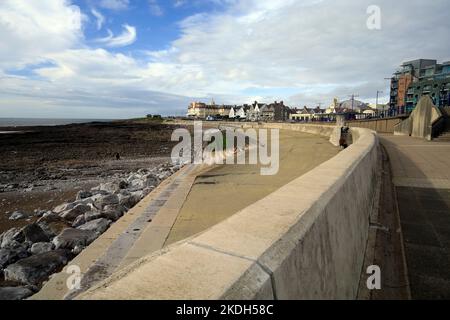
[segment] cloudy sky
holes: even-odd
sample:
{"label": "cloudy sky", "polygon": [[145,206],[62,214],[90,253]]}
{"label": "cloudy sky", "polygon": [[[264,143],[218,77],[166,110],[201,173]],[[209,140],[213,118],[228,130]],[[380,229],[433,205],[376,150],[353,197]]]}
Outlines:
{"label": "cloudy sky", "polygon": [[[387,101],[389,76],[402,61],[418,58],[432,58],[441,61],[450,59],[448,0],[221,0],[0,0],[0,117],[111,118],[126,118],[152,113],[184,115],[188,103],[193,99],[208,101],[212,98],[218,103],[244,103],[256,100],[264,102],[283,100],[292,106],[313,105],[319,102],[329,104],[334,96],[343,99],[354,93],[362,100],[373,102],[378,89],[383,91],[381,102]],[[367,20],[373,21],[373,11],[366,11],[371,4],[380,7],[380,29],[367,28]]]}

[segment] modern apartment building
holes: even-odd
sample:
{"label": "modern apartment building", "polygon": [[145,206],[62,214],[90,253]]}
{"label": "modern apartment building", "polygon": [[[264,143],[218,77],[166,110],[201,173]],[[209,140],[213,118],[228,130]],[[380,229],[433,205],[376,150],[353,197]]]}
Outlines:
{"label": "modern apartment building", "polygon": [[400,114],[409,113],[414,109],[421,96],[425,95],[429,95],[433,101],[435,105],[441,107],[450,105],[450,61],[438,64],[436,60],[424,59],[419,59],[405,62],[401,65],[400,69],[395,72],[391,80],[390,108]]}

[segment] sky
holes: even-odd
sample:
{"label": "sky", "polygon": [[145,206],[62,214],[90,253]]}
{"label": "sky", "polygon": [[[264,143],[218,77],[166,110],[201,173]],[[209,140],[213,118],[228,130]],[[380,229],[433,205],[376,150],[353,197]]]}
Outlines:
{"label": "sky", "polygon": [[219,104],[283,101],[292,107],[329,105],[334,97],[345,100],[353,93],[360,100],[374,103],[377,90],[381,91],[379,103],[387,102],[389,93],[389,78],[403,61],[419,58],[436,59],[440,62],[450,60],[448,0],[206,0],[0,0],[0,117],[77,118],[130,118],[149,114],[184,115],[191,101],[214,101]]}

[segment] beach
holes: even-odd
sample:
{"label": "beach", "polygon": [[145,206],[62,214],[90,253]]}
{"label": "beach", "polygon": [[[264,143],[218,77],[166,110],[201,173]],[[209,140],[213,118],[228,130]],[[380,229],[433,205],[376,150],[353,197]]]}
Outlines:
{"label": "beach", "polygon": [[[169,141],[174,127],[154,122],[110,121],[112,122],[97,122],[56,126],[0,127],[0,152],[2,159],[0,163],[0,233],[14,227],[21,227],[33,221],[35,211],[47,211],[64,202],[73,201],[78,191],[87,190],[102,183],[108,182],[141,169],[150,169],[169,161],[171,149],[175,142]],[[10,215],[16,211],[24,212],[31,217],[27,219],[9,220]]]}

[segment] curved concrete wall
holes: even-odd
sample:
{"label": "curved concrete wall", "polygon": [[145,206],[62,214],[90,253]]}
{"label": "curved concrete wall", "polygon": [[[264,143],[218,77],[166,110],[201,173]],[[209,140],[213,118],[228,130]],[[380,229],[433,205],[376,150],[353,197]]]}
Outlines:
{"label": "curved concrete wall", "polygon": [[405,117],[399,118],[401,117],[395,117],[393,118],[383,118],[371,119],[357,120],[347,121],[346,124],[350,127],[357,127],[370,129],[375,131],[379,133],[394,133],[394,127],[400,123]]}
{"label": "curved concrete wall", "polygon": [[395,126],[394,131],[394,135],[408,135],[413,137],[422,138],[428,140],[432,140],[432,126],[435,121],[439,119],[442,115],[441,111],[434,105],[430,97],[428,95],[421,97],[415,108],[408,118],[404,120]]}
{"label": "curved concrete wall", "polygon": [[[356,297],[368,234],[369,216],[373,200],[378,156],[378,141],[375,133],[366,129],[352,128],[355,143],[333,158],[220,223],[200,234],[184,240],[144,258],[116,273],[107,280],[78,297],[82,299],[314,299],[352,299]],[[285,124],[267,124],[266,127],[276,127],[326,135],[332,134],[333,129],[328,126],[320,126]]]}

